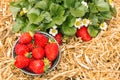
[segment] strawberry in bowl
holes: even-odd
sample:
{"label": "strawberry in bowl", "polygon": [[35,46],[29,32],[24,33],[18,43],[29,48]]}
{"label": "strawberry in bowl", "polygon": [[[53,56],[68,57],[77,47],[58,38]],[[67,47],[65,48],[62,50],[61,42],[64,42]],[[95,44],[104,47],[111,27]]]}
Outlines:
{"label": "strawberry in bowl", "polygon": [[13,57],[15,60],[14,65],[22,71],[27,74],[32,75],[41,75],[45,73],[49,73],[48,72],[53,70],[57,65],[60,59],[60,54],[59,45],[55,38],[48,34],[40,31],[38,31],[33,34],[32,35],[28,32],[23,33],[20,37],[16,42],[13,48]]}

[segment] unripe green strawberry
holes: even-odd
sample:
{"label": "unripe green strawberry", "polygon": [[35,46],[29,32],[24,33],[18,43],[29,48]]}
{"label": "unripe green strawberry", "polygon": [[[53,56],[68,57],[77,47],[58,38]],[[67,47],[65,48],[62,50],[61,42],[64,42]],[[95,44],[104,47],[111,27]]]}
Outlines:
{"label": "unripe green strawberry", "polygon": [[45,52],[46,56],[50,61],[54,61],[56,58],[58,54],[59,50],[57,43],[50,43],[46,45],[45,48]]}

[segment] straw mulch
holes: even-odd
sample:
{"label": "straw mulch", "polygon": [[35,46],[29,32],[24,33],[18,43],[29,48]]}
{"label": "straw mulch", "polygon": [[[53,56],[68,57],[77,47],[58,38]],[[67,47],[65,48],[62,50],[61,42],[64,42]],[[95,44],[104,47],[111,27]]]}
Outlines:
{"label": "straw mulch", "polygon": [[82,42],[81,39],[80,39],[73,37],[68,44],[63,44],[61,47],[61,55],[62,55],[59,63],[55,70],[51,71],[51,72],[40,77],[41,76],[33,76],[27,75],[23,73],[18,69],[14,67],[13,62],[14,64],[14,60],[12,57],[12,48],[15,41],[17,37],[21,36],[19,35],[21,34],[17,33],[16,34],[12,32],[12,26],[13,22],[12,15],[9,10],[9,4],[10,0],[0,0],[0,80],[120,80],[120,0],[114,0],[116,8],[118,13],[116,18],[113,18],[110,22],[109,27],[107,31],[102,31],[97,37],[93,39],[89,42]]}

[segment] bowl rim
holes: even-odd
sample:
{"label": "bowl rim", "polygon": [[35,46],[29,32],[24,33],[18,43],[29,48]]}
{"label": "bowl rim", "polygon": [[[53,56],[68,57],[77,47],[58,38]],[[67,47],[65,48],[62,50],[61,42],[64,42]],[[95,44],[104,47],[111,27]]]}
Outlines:
{"label": "bowl rim", "polygon": [[[51,72],[58,64],[60,62],[60,58],[61,58],[61,51],[60,51],[60,47],[57,41],[56,41],[56,39],[51,35],[45,32],[42,32],[42,31],[35,31],[35,33],[40,33],[43,34],[49,38],[49,37],[51,38],[54,39],[55,43],[57,43],[58,46],[58,50],[59,50],[58,55],[57,55],[57,58],[55,59],[56,62],[54,64],[48,71],[47,73]],[[32,75],[32,76],[37,76],[37,75],[41,76],[42,75],[45,74],[45,72],[41,74],[36,74],[36,73],[33,73],[23,69],[25,69],[17,68],[20,69],[22,72],[29,75]],[[14,58],[15,59],[15,46],[16,46],[16,44],[17,44],[20,38],[19,38],[15,42],[12,48],[12,58]],[[57,60],[57,61],[56,60]]]}

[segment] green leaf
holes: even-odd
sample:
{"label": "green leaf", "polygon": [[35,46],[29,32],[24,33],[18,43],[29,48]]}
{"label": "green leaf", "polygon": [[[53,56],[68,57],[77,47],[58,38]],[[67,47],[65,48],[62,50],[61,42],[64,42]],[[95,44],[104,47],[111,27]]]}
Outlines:
{"label": "green leaf", "polygon": [[43,22],[46,23],[50,23],[52,20],[51,16],[49,12],[42,11],[41,14],[41,16],[42,14],[44,18]]}
{"label": "green leaf", "polygon": [[37,30],[38,26],[30,23],[28,23],[28,25],[22,28],[23,33],[24,32],[27,32],[32,31],[32,32],[36,30]]}
{"label": "green leaf", "polygon": [[37,24],[41,23],[44,18],[44,17],[45,16],[41,15],[39,16],[35,19],[34,23]]}
{"label": "green leaf", "polygon": [[83,5],[81,5],[81,6],[75,9],[76,8],[70,8],[70,10],[71,14],[75,17],[83,17],[88,10],[87,7],[86,7]]}
{"label": "green leaf", "polygon": [[40,2],[36,3],[35,8],[39,8],[43,10],[45,10],[47,8],[47,4],[46,1],[38,1]]}
{"label": "green leaf", "polygon": [[57,4],[53,3],[52,3],[50,7],[50,12],[51,16],[63,16],[65,12],[63,7]]}
{"label": "green leaf", "polygon": [[98,16],[95,15],[97,14],[92,14],[92,12],[89,16],[89,18],[92,22],[92,25],[96,25],[99,21],[98,20]]}
{"label": "green leaf", "polygon": [[38,9],[33,8],[30,10],[29,11],[27,14],[27,15],[33,13],[37,15],[41,14],[40,13],[40,10]]}
{"label": "green leaf", "polygon": [[60,25],[66,20],[66,16],[56,16],[58,17],[54,17],[53,20],[55,23],[55,24]]}
{"label": "green leaf", "polygon": [[98,35],[99,31],[99,29],[97,29],[93,26],[89,26],[88,29],[88,33],[89,33],[91,37],[96,37]]}
{"label": "green leaf", "polygon": [[111,7],[110,9],[112,13],[113,16],[116,16],[117,14],[116,8],[115,7],[113,8]]}
{"label": "green leaf", "polygon": [[112,16],[111,12],[101,12],[101,14],[104,18],[105,20],[109,20],[113,17]]}
{"label": "green leaf", "polygon": [[45,31],[50,28],[54,26],[55,24],[55,22],[53,21],[51,22],[43,25],[46,27],[44,27],[44,31]]}
{"label": "green leaf", "polygon": [[67,8],[73,7],[75,4],[75,0],[64,0],[64,7]]}
{"label": "green leaf", "polygon": [[65,22],[66,26],[71,27],[73,27],[74,24],[76,19],[74,16],[70,15],[69,15],[66,20]]}
{"label": "green leaf", "polygon": [[97,13],[98,11],[94,3],[90,3],[89,5],[90,9],[90,12],[93,13]]}
{"label": "green leaf", "polygon": [[75,35],[77,29],[73,27],[63,26],[62,27],[62,33],[68,36],[72,36]]}
{"label": "green leaf", "polygon": [[28,20],[29,18],[30,23],[34,23],[35,21],[38,17],[35,13],[30,13],[32,14],[27,14]]}
{"label": "green leaf", "polygon": [[21,28],[25,26],[26,25],[24,21],[19,18],[17,18],[15,23],[13,24],[12,29],[14,32],[17,32],[21,30]]}
{"label": "green leaf", "polygon": [[14,5],[14,3],[11,3],[10,6],[10,10],[13,14],[16,19],[16,17],[21,8],[17,6]]}
{"label": "green leaf", "polygon": [[110,11],[110,8],[108,3],[103,0],[97,0],[95,6],[96,4],[97,9],[101,12]]}

